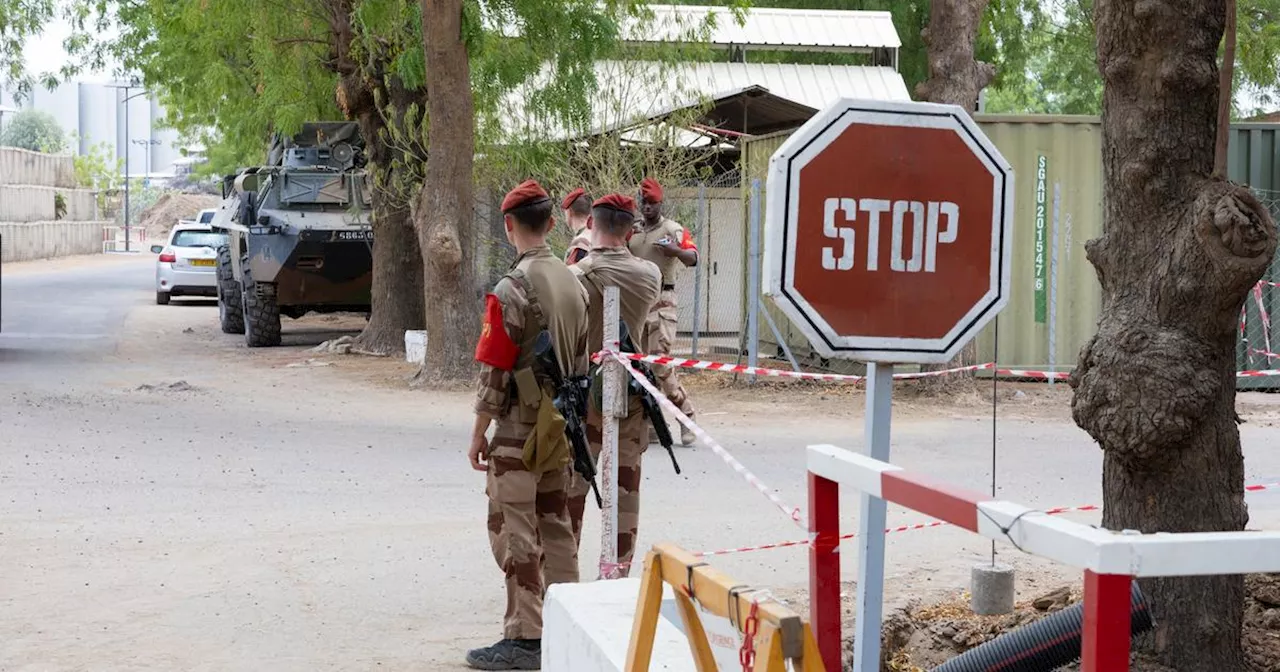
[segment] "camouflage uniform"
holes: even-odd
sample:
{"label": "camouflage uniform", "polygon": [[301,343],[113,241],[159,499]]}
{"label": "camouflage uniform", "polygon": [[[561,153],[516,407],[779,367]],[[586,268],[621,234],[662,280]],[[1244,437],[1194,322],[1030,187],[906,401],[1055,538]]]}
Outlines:
{"label": "camouflage uniform", "polygon": [[588,229],[585,228],[577,234],[576,234],[569,244],[565,256],[565,263],[572,266],[586,256],[590,251],[592,247]]}
{"label": "camouflage uniform", "polygon": [[588,365],[586,303],[587,293],[549,247],[539,246],[522,253],[487,299],[488,306],[477,357],[495,330],[500,328],[519,351],[510,370],[482,362],[475,411],[497,420],[489,451],[486,491],[489,498],[488,527],[493,556],[506,575],[507,607],[504,622],[505,639],[540,639],[542,627],[542,601],[547,584],[578,581],[577,549],[568,510],[569,464],[540,474],[530,470],[523,461],[524,443],[536,424],[540,402],[540,377],[531,376],[536,338],[543,325],[551,334],[557,357],[568,375],[585,375]]}
{"label": "camouflage uniform", "polygon": [[[653,262],[660,269],[662,286],[660,296],[647,317],[642,339],[638,344],[647,354],[669,355],[677,333],[678,313],[676,286],[678,272],[684,266],[678,258],[667,256],[654,244],[665,237],[677,242],[682,249],[697,249],[690,233],[678,223],[663,216],[658,225],[650,229],[642,221],[629,242],[630,251],[636,256]],[[694,408],[673,367],[655,364],[651,367],[665,396],[686,415],[692,417],[694,413]]]}
{"label": "camouflage uniform", "polygon": [[[608,286],[618,286],[621,317],[632,333],[642,333],[644,322],[658,296],[660,289],[660,273],[652,263],[636,258],[625,248],[595,248],[571,269],[581,280],[589,295],[589,325],[587,341],[593,350],[603,343],[603,289]],[[645,436],[648,425],[639,396],[631,396],[628,401],[628,415],[619,421],[618,472],[618,516],[617,549],[619,563],[623,563],[622,575],[626,577],[634,552],[639,521],[641,470],[641,458],[648,445]],[[580,543],[583,517],[589,485],[574,472],[570,491],[569,508],[575,543]],[[598,460],[602,447],[603,418],[593,407],[588,414],[588,439],[593,458]]]}

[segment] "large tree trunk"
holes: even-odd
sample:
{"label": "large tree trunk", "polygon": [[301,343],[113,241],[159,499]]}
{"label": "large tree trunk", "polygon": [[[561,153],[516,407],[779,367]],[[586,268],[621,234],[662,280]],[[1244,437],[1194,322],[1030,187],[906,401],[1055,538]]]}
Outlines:
{"label": "large tree trunk", "polygon": [[[1224,27],[1224,0],[1099,0],[1096,6],[1098,65],[1105,84],[1103,105],[1104,235],[1088,243],[1085,250],[1099,277],[1104,299],[1097,334],[1082,350],[1074,378],[1073,417],[1103,448],[1104,525],[1107,529],[1176,532],[1242,530],[1248,518],[1243,495],[1243,462],[1235,409],[1235,328],[1242,301],[1269,264],[1277,244],[1273,221],[1248,190],[1213,177],[1218,86],[1217,49]],[[1241,646],[1243,579],[1239,576],[1143,580],[1159,625],[1153,645],[1161,662],[1181,670],[1234,672],[1243,669]]]}
{"label": "large tree trunk", "polygon": [[[917,97],[930,102],[957,105],[970,112],[975,111],[979,94],[991,81],[995,72],[993,65],[975,60],[975,45],[988,0],[932,0],[929,22],[922,35],[927,51],[929,78],[917,86]],[[964,388],[972,388],[972,375],[925,378],[918,381],[918,388],[925,393],[934,394],[959,392]],[[943,365],[924,366],[922,370],[940,370],[950,367],[969,366],[977,363],[976,342],[970,342],[953,362]]]}
{"label": "large tree trunk", "polygon": [[[372,301],[370,319],[354,344],[354,351],[366,354],[385,355],[404,352],[404,330],[422,328],[424,321],[422,260],[410,213],[409,192],[396,188],[395,164],[404,162],[403,152],[386,138],[386,119],[378,105],[398,92],[403,99],[406,94],[393,77],[389,84],[386,69],[390,55],[384,52],[368,53],[363,64],[352,59],[357,26],[353,23],[352,0],[337,0],[330,5],[333,41],[332,67],[339,74],[338,101],[347,116],[358,121],[366,149],[373,186],[372,201],[372,221],[375,241],[372,247]],[[393,112],[391,119],[402,119]]]}
{"label": "large tree trunk", "polygon": [[468,54],[461,30],[462,0],[421,0],[426,66],[425,78],[429,94],[428,113],[428,155],[424,185],[413,212],[426,271],[426,329],[428,338],[425,363],[418,377],[427,382],[466,378],[473,372],[472,352],[478,331],[479,299],[475,277],[473,203],[474,107],[470,82]]}

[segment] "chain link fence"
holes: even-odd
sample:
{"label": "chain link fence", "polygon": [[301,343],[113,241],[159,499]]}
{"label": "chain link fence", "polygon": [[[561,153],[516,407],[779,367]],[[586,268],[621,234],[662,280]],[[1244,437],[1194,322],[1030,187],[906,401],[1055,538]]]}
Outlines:
{"label": "chain link fence", "polygon": [[[1280,369],[1280,330],[1272,321],[1280,307],[1280,253],[1278,253],[1263,277],[1255,286],[1242,307],[1240,318],[1237,349],[1237,365],[1239,370],[1261,370]],[[1269,211],[1275,220],[1280,221],[1280,192],[1254,189],[1254,194]],[[1241,378],[1236,386],[1240,389],[1280,389],[1280,378],[1275,377]]]}

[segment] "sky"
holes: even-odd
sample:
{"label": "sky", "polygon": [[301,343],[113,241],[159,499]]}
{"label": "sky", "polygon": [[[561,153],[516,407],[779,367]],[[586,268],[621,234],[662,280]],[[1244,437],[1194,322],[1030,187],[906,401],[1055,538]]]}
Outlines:
{"label": "sky", "polygon": [[[37,76],[43,72],[56,71],[68,62],[68,57],[61,43],[71,34],[71,26],[66,20],[59,17],[45,25],[43,32],[39,36],[28,41],[23,49],[26,68],[29,74]],[[107,72],[84,73],[76,77],[77,81],[92,82],[104,82],[112,80],[111,73]]]}

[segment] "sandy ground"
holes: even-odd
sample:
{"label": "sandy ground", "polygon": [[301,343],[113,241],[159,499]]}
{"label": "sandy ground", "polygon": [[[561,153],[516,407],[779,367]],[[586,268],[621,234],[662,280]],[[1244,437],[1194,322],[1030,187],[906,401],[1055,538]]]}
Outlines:
{"label": "sandy ground", "polygon": [[[402,362],[306,352],[312,345],[359,329],[360,318],[310,318],[285,324],[285,347],[252,351],[217,329],[216,309],[209,301],[153,306],[150,256],[5,264],[0,360],[0,670],[455,670],[465,649],[499,638],[504,589],[486,543],[483,479],[465,463],[470,397],[468,390],[408,390],[412,368]],[[704,427],[792,505],[805,505],[804,447],[817,442],[861,448],[862,392],[853,389],[800,385],[728,386],[703,373],[688,380]],[[706,449],[679,448],[682,477],[655,446],[644,469],[641,547],[668,539],[696,551],[805,538],[805,533]],[[1001,384],[996,442],[1000,496],[1043,507],[1099,502],[1101,454],[1070,420],[1067,389]],[[990,389],[944,404],[914,400],[905,385],[894,418],[894,461],[975,488],[990,488],[992,427]],[[970,565],[991,553],[989,543],[955,529],[941,528],[891,535],[887,584],[890,602],[952,593],[966,585]],[[744,582],[768,585],[803,606],[807,564],[802,547],[720,556],[713,563]],[[1280,481],[1280,457],[1273,452],[1280,410],[1267,394],[1242,395],[1248,479]],[[1020,568],[1019,595],[1027,598],[1076,577],[1004,546],[999,557]],[[1250,500],[1253,527],[1280,529],[1280,498],[1265,494]],[[589,518],[581,563],[587,577],[598,553],[598,522]],[[891,525],[923,522],[921,515],[890,508]],[[846,580],[856,577],[856,544],[844,546]],[[856,498],[843,500],[848,529],[856,529]]]}

